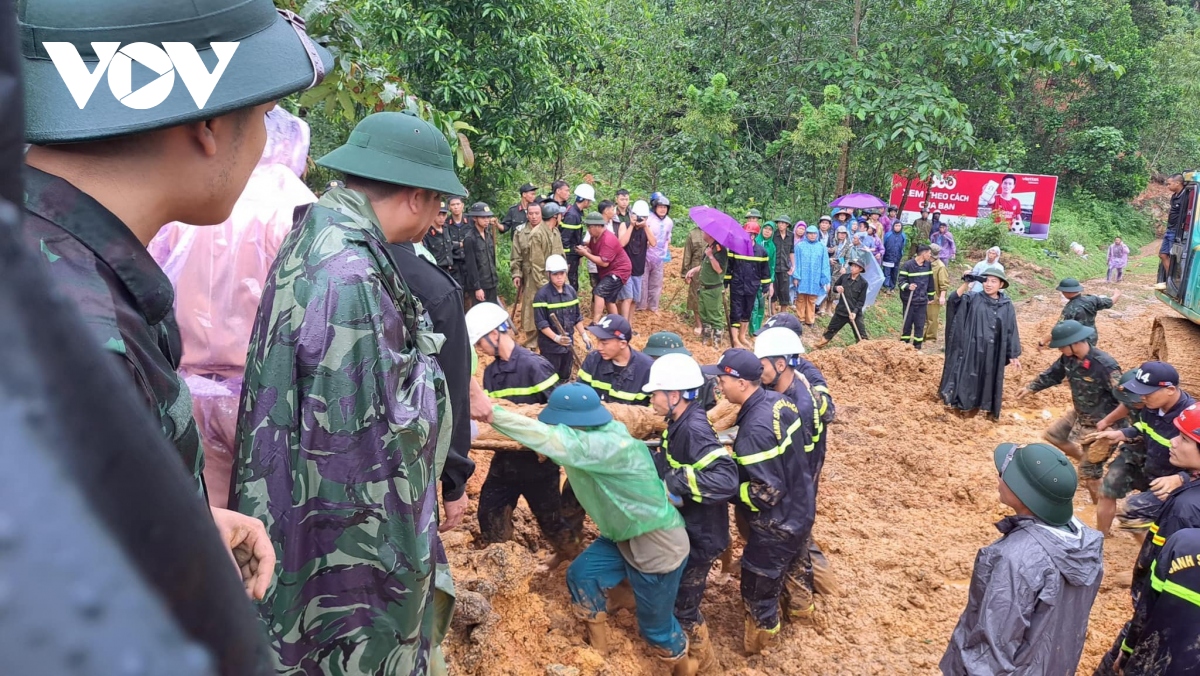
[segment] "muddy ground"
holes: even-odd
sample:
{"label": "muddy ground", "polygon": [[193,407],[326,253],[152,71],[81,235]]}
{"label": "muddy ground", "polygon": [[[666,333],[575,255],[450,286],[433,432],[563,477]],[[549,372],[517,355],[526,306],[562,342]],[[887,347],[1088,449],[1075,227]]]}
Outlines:
{"label": "muddy ground", "polygon": [[[814,627],[785,626],[779,645],[765,655],[747,658],[741,651],[743,616],[737,580],[714,570],[703,607],[724,673],[751,676],[782,674],[846,675],[934,673],[966,598],[975,552],[999,536],[993,524],[1008,512],[998,501],[992,450],[1000,441],[1036,442],[1051,419],[1071,404],[1066,385],[1028,397],[1018,406],[1011,395],[1057,358],[1057,351],[1037,351],[1036,342],[1054,324],[1063,303],[1060,295],[1049,289],[1017,304],[1024,368],[1008,368],[1002,420],[963,419],[947,412],[935,397],[942,364],[939,341],[919,354],[892,337],[809,355],[829,380],[838,409],[821,484],[815,534],[832,561],[841,588],[838,597],[818,597],[818,624]],[[473,543],[477,528],[473,504],[465,525],[445,539],[457,584],[466,594],[447,647],[453,673],[477,675],[555,674],[562,676],[661,674],[628,609],[614,613],[615,643],[607,655],[599,655],[583,642],[580,623],[572,615],[565,583],[565,566],[546,574],[535,569],[549,554],[524,503],[517,509],[517,541],[480,550]],[[1097,321],[1101,347],[1128,369],[1147,358],[1153,317],[1168,311],[1150,295],[1151,275],[1130,274],[1119,287],[1124,296]],[[1138,546],[1131,536],[1118,533],[1105,541],[1105,579],[1093,611],[1079,673],[1090,674],[1130,612],[1127,580]],[[654,330],[675,330],[694,344],[690,328],[665,309],[661,314],[637,313],[635,346]],[[477,450],[478,469],[469,487],[473,498],[486,475],[490,453]],[[1094,509],[1082,487],[1076,497],[1077,515],[1094,526]],[[678,252],[668,275],[664,304],[681,283]],[[1113,288],[1102,280],[1087,280],[1088,292],[1111,295]],[[1009,268],[1014,284],[1033,279],[1032,269]],[[690,345],[701,362],[716,360],[716,350]],[[479,601],[490,597],[491,612]]]}

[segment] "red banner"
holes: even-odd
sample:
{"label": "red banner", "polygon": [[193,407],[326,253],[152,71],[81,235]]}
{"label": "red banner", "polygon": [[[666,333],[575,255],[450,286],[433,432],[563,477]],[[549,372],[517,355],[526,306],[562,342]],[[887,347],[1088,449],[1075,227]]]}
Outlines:
{"label": "red banner", "polygon": [[919,217],[919,212],[928,197],[928,210],[941,212],[941,220],[953,226],[973,226],[977,219],[990,217],[998,211],[1013,233],[1037,239],[1046,239],[1048,233],[1057,185],[1057,176],[1034,175],[964,170],[953,170],[934,178],[932,189],[927,191],[925,182],[917,179],[909,180],[899,175],[893,176],[890,204],[901,207],[901,221],[910,223]]}

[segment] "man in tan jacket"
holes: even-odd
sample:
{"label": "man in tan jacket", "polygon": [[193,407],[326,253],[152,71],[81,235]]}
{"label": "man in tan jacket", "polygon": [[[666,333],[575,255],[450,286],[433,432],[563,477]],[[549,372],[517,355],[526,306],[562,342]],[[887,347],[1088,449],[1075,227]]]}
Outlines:
{"label": "man in tan jacket", "polygon": [[926,307],[927,318],[924,336],[926,342],[938,340],[939,318],[946,301],[946,295],[949,284],[949,278],[948,271],[944,263],[938,256],[940,249],[939,245],[931,243],[932,263],[933,282],[932,287],[933,295]]}

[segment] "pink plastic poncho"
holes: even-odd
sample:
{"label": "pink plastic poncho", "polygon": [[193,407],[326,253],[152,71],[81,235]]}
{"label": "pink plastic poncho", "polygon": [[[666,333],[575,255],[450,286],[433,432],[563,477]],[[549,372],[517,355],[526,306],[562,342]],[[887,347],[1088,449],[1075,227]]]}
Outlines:
{"label": "pink plastic poncho", "polygon": [[205,477],[211,505],[224,508],[227,504],[232,468],[238,405],[248,345],[265,278],[283,240],[292,227],[294,207],[317,201],[300,177],[305,172],[310,135],[307,123],[277,107],[266,116],[267,140],[262,157],[237,202],[230,218],[220,225],[199,227],[176,222],[166,225],[147,247],[175,287],[175,310],[184,345],[180,371],[192,393],[194,413],[205,449]]}

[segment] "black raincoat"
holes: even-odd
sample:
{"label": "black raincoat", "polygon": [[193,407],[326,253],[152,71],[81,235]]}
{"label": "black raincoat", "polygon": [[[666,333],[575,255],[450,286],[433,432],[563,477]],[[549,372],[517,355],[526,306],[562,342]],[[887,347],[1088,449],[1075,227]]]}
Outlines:
{"label": "black raincoat", "polygon": [[1010,299],[1002,293],[996,300],[981,292],[960,296],[956,290],[947,298],[948,332],[945,359],[939,392],[944,404],[965,411],[983,409],[995,418],[999,417],[1002,403],[1004,371],[1009,361],[1020,356],[1021,348],[1014,307]]}

